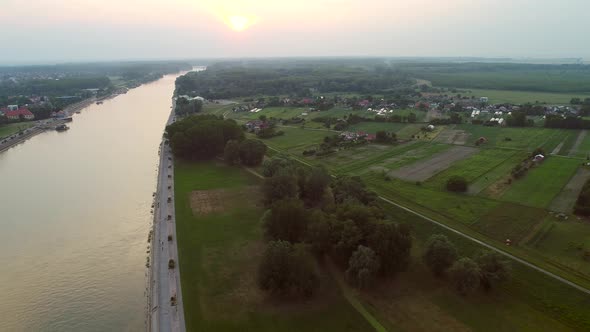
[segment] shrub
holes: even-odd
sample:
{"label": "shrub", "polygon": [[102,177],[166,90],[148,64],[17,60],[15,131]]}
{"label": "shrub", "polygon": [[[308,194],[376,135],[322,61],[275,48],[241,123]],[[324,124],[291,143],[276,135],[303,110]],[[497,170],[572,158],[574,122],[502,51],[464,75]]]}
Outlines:
{"label": "shrub", "polygon": [[454,176],[450,178],[449,178],[446,185],[447,190],[454,192],[466,192],[468,188],[468,184],[466,179],[462,177],[458,176]]}

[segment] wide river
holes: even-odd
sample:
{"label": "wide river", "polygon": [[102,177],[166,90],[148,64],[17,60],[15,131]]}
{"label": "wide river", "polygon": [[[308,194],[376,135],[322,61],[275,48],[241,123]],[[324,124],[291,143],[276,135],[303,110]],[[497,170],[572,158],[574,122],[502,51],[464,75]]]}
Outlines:
{"label": "wide river", "polygon": [[0,154],[0,331],[140,331],[145,329],[147,240],[152,220],[150,210],[156,185],[158,150],[166,121],[170,113],[176,75],[168,75],[158,81],[144,85],[98,105],[91,105],[75,116],[68,132],[46,132]]}

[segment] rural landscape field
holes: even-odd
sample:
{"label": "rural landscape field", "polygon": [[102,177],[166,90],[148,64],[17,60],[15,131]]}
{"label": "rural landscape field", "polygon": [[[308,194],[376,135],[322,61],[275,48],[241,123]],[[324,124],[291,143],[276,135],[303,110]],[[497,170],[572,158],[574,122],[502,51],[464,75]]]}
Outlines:
{"label": "rural landscape field", "polygon": [[[483,73],[455,74],[448,72],[420,76],[431,64],[399,65],[399,72],[382,80],[394,80],[399,87],[392,90],[375,87],[373,93],[358,93],[364,86],[299,94],[289,93],[278,75],[272,88],[265,82],[225,89],[213,87],[232,76],[270,74],[277,64],[255,60],[249,65],[225,63],[177,81],[177,94],[183,99],[185,115],[194,120],[207,116],[242,127],[244,142],[258,142],[264,149],[258,163],[243,162],[242,143],[229,147],[214,162],[186,161],[176,165],[176,205],[179,216],[180,265],[186,311],[194,313],[187,323],[189,330],[204,328],[223,330],[299,330],[393,331],[397,330],[560,331],[590,330],[590,224],[581,207],[585,184],[590,180],[590,127],[584,123],[590,100],[587,90],[556,88],[544,81],[556,70],[522,65],[508,66],[500,81],[484,72],[495,65],[485,64]],[[361,215],[380,211],[374,218],[385,218],[385,224],[409,227],[412,245],[405,258],[409,263],[394,274],[377,275],[368,286],[359,286],[350,275],[354,256],[341,262],[342,240],[338,226],[322,226],[327,217],[338,221],[350,208],[359,210],[350,216],[362,232]],[[289,239],[296,249],[312,252],[311,267],[319,284],[311,296],[291,298],[260,291],[260,272],[275,239]],[[468,263],[490,250],[501,255],[510,270],[495,287],[457,293],[454,289],[455,265],[446,273],[432,275],[430,261],[425,258],[432,249],[434,235],[445,238]],[[319,68],[312,78],[294,68],[292,82],[313,82],[325,70],[326,80],[348,74],[352,81],[372,70],[370,65],[351,63],[351,72],[335,68],[329,61],[309,64]],[[360,181],[373,198],[339,202],[342,182]],[[308,187],[320,179],[335,202],[311,201]],[[575,85],[586,73],[571,71],[559,79]],[[274,222],[272,216],[285,208],[290,206],[292,216]],[[355,242],[359,251],[374,241],[361,235]],[[515,83],[520,70],[539,72]],[[310,212],[302,212],[289,200],[300,199]],[[321,227],[326,227],[326,243],[319,246]],[[173,149],[182,142],[169,135]],[[482,84],[469,83],[480,77]],[[352,186],[344,191],[351,196]]]}

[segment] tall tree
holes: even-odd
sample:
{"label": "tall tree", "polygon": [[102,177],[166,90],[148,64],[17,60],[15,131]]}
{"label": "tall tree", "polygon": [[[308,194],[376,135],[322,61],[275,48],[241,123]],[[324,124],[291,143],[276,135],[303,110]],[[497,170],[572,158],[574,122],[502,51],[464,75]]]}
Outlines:
{"label": "tall tree", "polygon": [[240,160],[239,151],[239,142],[236,140],[231,140],[226,143],[226,145],[224,151],[224,161],[229,165],[233,165],[238,164]]}
{"label": "tall tree", "polygon": [[271,209],[264,215],[264,225],[267,236],[272,239],[289,241],[293,243],[302,241],[306,233],[309,220],[309,215],[302,202],[296,199],[286,199],[288,200],[279,201],[272,205]]}
{"label": "tall tree", "polygon": [[274,202],[290,198],[294,198],[298,197],[298,193],[299,189],[297,183],[297,179],[294,175],[282,172],[270,178],[266,178],[262,186],[262,191],[264,196],[264,200],[267,205],[271,205]]}
{"label": "tall tree", "polygon": [[412,240],[410,235],[409,228],[405,225],[401,225],[388,221],[382,221],[377,223],[373,233],[368,240],[369,247],[374,250],[379,257],[381,262],[380,271],[384,276],[390,276],[406,269],[410,261],[410,251],[412,244]]}
{"label": "tall tree", "polygon": [[258,272],[258,284],[261,289],[269,292],[274,295],[282,296],[295,295],[311,296],[317,288],[319,284],[319,279],[316,273],[311,260],[306,254],[305,251],[295,247],[290,243],[286,241],[270,241],[262,257]]}
{"label": "tall tree", "polygon": [[481,284],[487,291],[498,284],[507,280],[510,275],[510,269],[509,262],[504,259],[499,253],[491,251],[483,251],[477,256],[476,260],[481,272]]}
{"label": "tall tree", "polygon": [[456,260],[458,255],[456,249],[446,236],[439,234],[435,234],[430,237],[426,244],[426,249],[423,255],[423,260],[433,273],[435,276],[441,276]]}
{"label": "tall tree", "polygon": [[380,265],[379,258],[375,252],[371,248],[359,245],[350,258],[348,268],[346,271],[346,275],[349,281],[359,288],[368,288],[374,280],[379,270]]}
{"label": "tall tree", "polygon": [[265,144],[258,140],[250,139],[246,139],[240,143],[239,148],[239,153],[241,162],[245,165],[250,166],[256,166],[262,163],[267,148]]}
{"label": "tall tree", "polygon": [[454,287],[460,294],[465,295],[474,291],[479,286],[480,282],[480,275],[481,271],[477,264],[469,258],[465,257],[460,259],[453,264],[449,270],[449,274]]}
{"label": "tall tree", "polygon": [[331,181],[331,177],[327,171],[323,168],[319,167],[314,167],[311,171],[306,180],[304,187],[304,198],[309,206],[315,206],[321,203],[322,198],[327,187]]}

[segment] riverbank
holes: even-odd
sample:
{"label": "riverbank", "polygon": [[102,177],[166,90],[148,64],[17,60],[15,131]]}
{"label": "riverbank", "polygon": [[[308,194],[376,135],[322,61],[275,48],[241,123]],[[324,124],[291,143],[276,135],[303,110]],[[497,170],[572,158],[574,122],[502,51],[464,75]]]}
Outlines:
{"label": "riverbank", "polygon": [[[157,189],[154,196],[153,225],[150,241],[151,245],[148,273],[148,292],[147,331],[167,331],[182,332],[186,330],[185,325],[179,267],[178,252],[176,241],[176,221],[174,203],[174,170],[173,157],[164,137],[160,145]],[[174,122],[174,107],[166,123],[168,125]]]}

